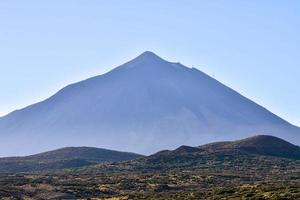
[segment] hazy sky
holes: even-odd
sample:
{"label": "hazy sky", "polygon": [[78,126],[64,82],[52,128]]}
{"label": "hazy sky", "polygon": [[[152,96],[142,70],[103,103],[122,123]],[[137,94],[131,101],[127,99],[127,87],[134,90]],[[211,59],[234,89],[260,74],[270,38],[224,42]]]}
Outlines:
{"label": "hazy sky", "polygon": [[280,116],[295,124],[300,126],[300,1],[265,0],[207,1],[195,0],[118,0],[38,0],[34,1],[28,0],[0,0],[0,115],[4,115],[11,111],[47,98],[66,85],[96,75],[104,73],[117,66],[133,58],[144,51],[149,50],[170,61],[179,61],[185,65],[198,68]]}

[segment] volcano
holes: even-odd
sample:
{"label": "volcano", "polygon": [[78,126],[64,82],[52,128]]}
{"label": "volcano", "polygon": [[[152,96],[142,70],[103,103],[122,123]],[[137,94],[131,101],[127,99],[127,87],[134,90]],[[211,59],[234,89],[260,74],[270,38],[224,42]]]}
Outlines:
{"label": "volcano", "polygon": [[195,68],[189,68],[179,63],[168,62],[148,50],[136,58],[104,74],[67,86],[49,98],[41,102],[13,112],[0,119],[0,151],[3,156],[31,154],[47,150],[68,146],[94,146],[104,148],[148,154],[153,153],[161,149],[170,149],[184,144],[189,145],[197,145],[215,141],[234,140],[260,134],[273,135],[291,141],[296,144],[300,144],[300,128],[296,127],[211,77]]}

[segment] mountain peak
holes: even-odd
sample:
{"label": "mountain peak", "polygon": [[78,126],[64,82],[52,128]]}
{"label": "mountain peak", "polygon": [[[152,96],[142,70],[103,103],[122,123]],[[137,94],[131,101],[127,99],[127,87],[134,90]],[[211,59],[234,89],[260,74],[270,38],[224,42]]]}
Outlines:
{"label": "mountain peak", "polygon": [[153,59],[161,59],[159,56],[154,53],[150,51],[147,51],[143,52],[140,56],[139,54],[138,58]]}
{"label": "mountain peak", "polygon": [[131,63],[133,62],[138,64],[145,63],[153,63],[162,62],[166,62],[166,61],[154,53],[150,51],[146,51],[144,52],[137,57],[131,61]]}
{"label": "mountain peak", "polygon": [[143,69],[149,70],[166,68],[166,66],[170,67],[172,63],[165,60],[160,57],[154,53],[150,51],[146,51],[144,52],[135,58],[128,62],[123,65],[121,66],[123,66],[128,69],[128,68]]}

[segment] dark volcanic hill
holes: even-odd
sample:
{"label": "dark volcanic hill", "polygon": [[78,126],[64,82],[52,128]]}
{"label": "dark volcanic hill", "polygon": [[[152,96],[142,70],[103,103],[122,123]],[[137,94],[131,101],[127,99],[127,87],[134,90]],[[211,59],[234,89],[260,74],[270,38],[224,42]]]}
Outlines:
{"label": "dark volcanic hill", "polygon": [[67,86],[51,97],[41,102],[13,112],[6,116],[0,118],[0,155],[11,155],[30,154],[64,146],[100,146],[105,148],[144,153],[152,153],[161,149],[172,148],[184,144],[197,145],[215,141],[233,140],[259,134],[268,134],[280,137],[300,144],[300,129],[294,126],[202,72],[194,68],[188,68],[179,63],[167,62],[151,52],[146,52],[141,55],[103,75],[98,76]]}
{"label": "dark volcanic hill", "polygon": [[282,139],[273,136],[265,135],[259,135],[251,137],[245,139],[234,141],[209,143],[209,144],[198,146],[200,147],[192,147],[183,145],[176,149],[171,151],[167,150],[161,151],[149,157],[162,156],[167,156],[171,155],[179,156],[189,154],[198,153],[203,154],[207,154],[219,152],[240,152],[259,155],[271,156],[287,158],[296,159],[300,160],[300,147],[292,144]]}
{"label": "dark volcanic hill", "polygon": [[116,163],[109,165],[97,165],[80,169],[78,170],[86,172],[84,173],[126,171],[126,170],[139,172],[154,171],[160,171],[182,169],[182,170],[205,169],[213,168],[219,171],[231,168],[230,170],[241,167],[240,169],[246,173],[251,169],[252,170],[262,167],[266,170],[271,166],[282,165],[282,169],[284,170],[284,163],[290,164],[295,163],[295,172],[300,170],[300,147],[294,145],[276,137],[264,135],[259,135],[241,140],[229,142],[220,142],[203,145],[198,147],[182,146],[174,150],[164,150],[149,156],[138,159],[120,163]]}
{"label": "dark volcanic hill", "polygon": [[210,166],[220,167],[229,163],[236,163],[243,162],[246,171],[247,163],[255,165],[255,162],[268,162],[269,164],[275,163],[278,161],[282,162],[286,159],[298,160],[297,163],[300,162],[300,147],[294,145],[274,136],[260,135],[241,140],[229,142],[218,142],[200,146],[199,147],[181,146],[174,150],[164,150],[150,156],[128,162],[127,169],[130,166],[135,169],[153,169],[158,170],[187,167],[186,169],[191,168],[197,168],[200,166],[206,168]]}
{"label": "dark volcanic hill", "polygon": [[[111,188],[110,192],[117,192],[112,197],[129,195],[129,199],[230,199],[299,199],[300,195],[300,147],[296,146],[276,137],[264,135],[257,136],[231,142],[221,142],[205,145],[198,147],[182,146],[172,151],[162,151],[150,156],[134,160],[104,165],[96,165],[68,171],[69,178],[74,175],[73,181],[79,175],[86,178],[81,181],[81,188],[86,188],[85,191],[89,191],[92,185],[98,185],[105,184],[105,188]],[[78,182],[73,187],[73,194],[77,194]],[[93,181],[89,181],[91,177],[97,177]],[[87,181],[91,184],[87,188]],[[66,181],[69,187],[70,180]],[[95,181],[98,180],[108,180],[110,181]]]}
{"label": "dark volcanic hill", "polygon": [[0,172],[21,172],[40,171],[55,170],[69,168],[73,168],[87,166],[101,163],[105,163],[123,161],[135,159],[143,157],[142,155],[132,153],[115,151],[111,150],[89,147],[67,147],[60,149],[46,152],[34,155],[22,157],[14,157],[0,158]]}
{"label": "dark volcanic hill", "polygon": [[199,148],[203,150],[215,152],[213,151],[237,150],[240,150],[246,152],[254,154],[273,156],[291,158],[300,160],[300,147],[292,144],[282,139],[273,136],[265,135],[259,135],[257,136],[256,136],[232,142],[221,142],[213,143],[201,146]]}
{"label": "dark volcanic hill", "polygon": [[[75,168],[96,165],[92,169],[96,168],[97,172],[97,166],[100,166],[100,172],[104,167],[105,171],[114,171],[117,165],[117,170],[125,171],[129,169],[142,170],[146,170],[170,168],[179,168],[185,166],[195,168],[199,166],[212,165],[212,161],[221,165],[229,161],[235,162],[241,159],[246,163],[255,160],[267,160],[271,163],[271,160],[282,160],[287,159],[300,160],[300,147],[294,145],[274,136],[262,135],[258,135],[250,138],[229,142],[219,142],[203,145],[198,147],[194,147],[183,145],[174,150],[164,150],[150,156],[145,157],[138,154],[87,147],[69,147],[24,157],[16,157],[0,158],[0,172],[23,172],[44,171]],[[101,163],[112,163],[116,163],[112,165],[106,164],[101,166]]]}

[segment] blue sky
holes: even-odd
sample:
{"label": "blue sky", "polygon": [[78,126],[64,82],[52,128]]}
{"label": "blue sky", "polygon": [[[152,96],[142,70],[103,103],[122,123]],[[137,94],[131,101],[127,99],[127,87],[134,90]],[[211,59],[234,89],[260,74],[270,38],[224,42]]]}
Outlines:
{"label": "blue sky", "polygon": [[300,1],[252,0],[214,0],[180,0],[153,0],[149,1],[135,0],[64,0],[24,1],[10,0],[0,2],[0,115],[47,98],[66,85],[96,75],[104,73],[117,66],[133,58],[144,51],[149,50],[170,61],[179,61],[188,66],[198,68],[296,125],[300,125]]}

